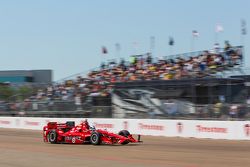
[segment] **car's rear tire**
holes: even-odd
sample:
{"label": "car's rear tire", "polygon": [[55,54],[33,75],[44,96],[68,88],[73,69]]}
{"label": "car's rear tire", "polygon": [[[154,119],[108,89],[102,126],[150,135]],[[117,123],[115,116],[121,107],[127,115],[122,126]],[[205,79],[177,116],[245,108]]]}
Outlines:
{"label": "car's rear tire", "polygon": [[93,132],[90,137],[90,140],[91,144],[96,145],[100,145],[101,141],[100,136],[101,138],[101,134],[97,132]]}
{"label": "car's rear tire", "polygon": [[57,139],[58,135],[56,131],[55,130],[51,130],[48,135],[48,140],[50,143],[55,144],[57,143]]}
{"label": "car's rear tire", "polygon": [[[129,131],[125,130],[123,130],[119,132],[118,135],[125,136],[123,137],[128,137],[130,135]],[[126,140],[127,141],[125,141],[120,144],[125,145],[129,143],[130,142]]]}

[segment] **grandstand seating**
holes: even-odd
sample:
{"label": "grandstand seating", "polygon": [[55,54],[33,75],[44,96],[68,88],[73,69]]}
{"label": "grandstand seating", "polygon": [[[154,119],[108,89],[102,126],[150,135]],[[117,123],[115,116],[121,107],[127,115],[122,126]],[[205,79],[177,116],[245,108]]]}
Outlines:
{"label": "grandstand seating", "polygon": [[[172,81],[176,84],[180,80],[190,81],[199,78],[215,78],[227,71],[233,70],[240,67],[242,65],[243,55],[243,46],[237,46],[233,47],[229,45],[222,49],[207,50],[203,51],[188,53],[173,55],[161,58],[153,58],[150,53],[139,55],[131,56],[130,61],[121,60],[119,63],[113,60],[101,64],[100,68],[90,71],[86,77],[81,76],[77,76],[76,79],[69,80],[51,85],[45,89],[40,89],[36,95],[26,100],[25,103],[32,105],[34,101],[39,105],[34,109],[34,106],[30,106],[26,108],[22,107],[21,110],[41,110],[41,106],[45,110],[67,111],[72,110],[83,110],[97,104],[102,104],[98,106],[111,106],[111,100],[110,96],[114,85],[128,83],[149,82],[148,87],[149,88],[150,81],[157,81],[159,86],[160,81]],[[140,108],[141,113],[146,112],[146,116],[150,110],[154,110],[157,115],[160,115],[168,113],[160,107],[155,104],[160,102],[156,99],[151,99],[146,96],[142,102],[148,104],[146,111],[144,106],[140,106],[138,102],[134,102],[139,106],[127,106],[129,109],[128,113],[135,113],[130,109],[133,108],[137,111]],[[182,90],[167,90],[168,98],[175,98],[177,93],[179,97],[184,94]],[[163,89],[159,89],[157,95],[155,93],[154,97],[161,98],[165,97]],[[120,107],[124,109],[125,102],[118,98],[114,101],[118,103]],[[105,102],[100,103],[103,99],[97,102],[99,97],[106,98]],[[154,88],[157,92],[156,87],[152,86],[150,89]],[[18,107],[15,111],[20,110]],[[122,91],[119,93],[127,93]],[[118,93],[114,96],[118,97]],[[151,105],[155,107],[148,107]]]}

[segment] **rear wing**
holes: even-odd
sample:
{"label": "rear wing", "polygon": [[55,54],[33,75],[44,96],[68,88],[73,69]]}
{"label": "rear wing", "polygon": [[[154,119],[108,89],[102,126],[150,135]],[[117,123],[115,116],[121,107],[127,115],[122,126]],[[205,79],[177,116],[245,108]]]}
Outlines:
{"label": "rear wing", "polygon": [[69,121],[65,123],[50,122],[47,124],[47,128],[50,129],[58,129],[71,128],[75,127],[75,122],[73,121]]}

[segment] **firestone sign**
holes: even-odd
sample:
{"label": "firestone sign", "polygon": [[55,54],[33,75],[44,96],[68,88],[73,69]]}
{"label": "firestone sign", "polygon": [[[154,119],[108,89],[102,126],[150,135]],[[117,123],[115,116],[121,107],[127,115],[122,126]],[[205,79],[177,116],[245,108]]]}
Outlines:
{"label": "firestone sign", "polygon": [[0,120],[0,124],[2,124],[6,125],[10,124],[10,121],[4,120]]}
{"label": "firestone sign", "polygon": [[198,132],[202,132],[215,133],[228,133],[228,129],[227,128],[217,127],[206,127],[201,125],[197,125],[196,127]]}
{"label": "firestone sign", "polygon": [[164,130],[164,126],[161,125],[149,124],[140,123],[138,124],[140,129],[143,130],[150,130],[163,131]]}

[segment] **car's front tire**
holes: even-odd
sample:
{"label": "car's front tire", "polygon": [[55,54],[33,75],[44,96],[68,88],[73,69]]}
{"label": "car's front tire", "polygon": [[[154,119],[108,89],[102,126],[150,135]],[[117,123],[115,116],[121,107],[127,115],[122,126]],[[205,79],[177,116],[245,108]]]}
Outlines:
{"label": "car's front tire", "polygon": [[[123,137],[128,137],[130,135],[129,131],[125,130],[123,130],[119,132],[118,135],[125,136]],[[126,140],[120,144],[125,145],[129,143],[129,141]]]}
{"label": "car's front tire", "polygon": [[100,136],[101,138],[101,134],[97,132],[93,132],[90,137],[90,140],[91,144],[96,145],[100,145],[101,141]]}
{"label": "car's front tire", "polygon": [[129,131],[125,130],[122,130],[117,134],[125,137],[128,137],[130,135]]}

